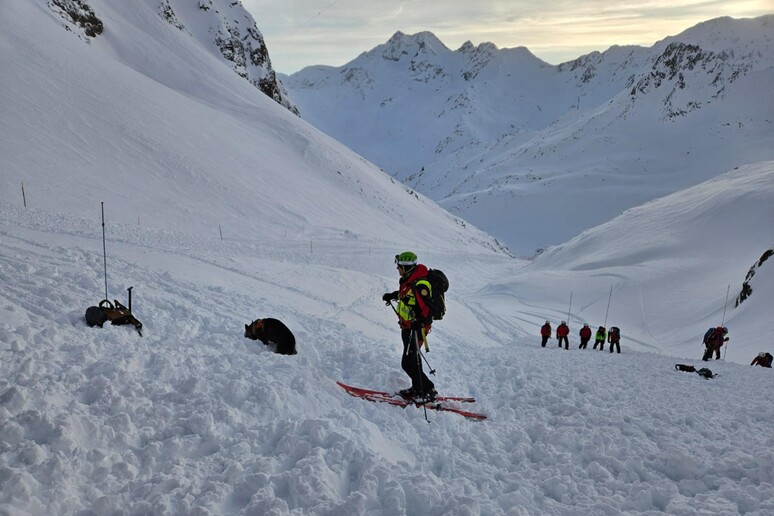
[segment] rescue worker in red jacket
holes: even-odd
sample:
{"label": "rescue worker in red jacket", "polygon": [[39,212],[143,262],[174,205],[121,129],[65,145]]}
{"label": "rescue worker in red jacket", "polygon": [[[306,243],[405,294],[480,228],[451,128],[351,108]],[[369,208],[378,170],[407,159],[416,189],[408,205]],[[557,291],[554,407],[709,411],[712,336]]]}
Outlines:
{"label": "rescue worker in red jacket", "polygon": [[704,336],[703,340],[705,347],[705,352],[702,359],[704,361],[708,361],[714,353],[716,361],[720,359],[720,349],[724,343],[730,339],[726,336],[729,330],[725,327],[718,327],[708,329]]}
{"label": "rescue worker in red jacket", "polygon": [[588,324],[586,322],[579,332],[579,334],[581,341],[578,349],[586,349],[587,345],[591,338],[592,334],[591,330]]}
{"label": "rescue worker in red jacket", "polygon": [[395,261],[400,278],[400,289],[391,293],[385,293],[382,298],[387,304],[394,300],[398,300],[397,312],[403,345],[403,352],[401,366],[411,379],[412,383],[411,388],[400,390],[400,395],[406,398],[430,400],[434,400],[437,394],[433,383],[424,372],[419,354],[419,346],[424,343],[425,336],[431,331],[432,318],[430,314],[429,301],[431,294],[431,286],[427,278],[428,269],[425,265],[417,263],[417,257],[415,253],[407,251],[395,256]]}
{"label": "rescue worker in red jacket", "polygon": [[541,334],[542,340],[541,344],[545,348],[548,341],[552,334],[552,329],[549,321],[546,321],[544,325],[541,328]]}
{"label": "rescue worker in red jacket", "polygon": [[556,333],[556,337],[558,341],[558,347],[561,348],[563,343],[564,341],[565,349],[569,349],[569,345],[568,336],[570,332],[568,325],[565,321],[561,321],[561,324],[557,328]]}

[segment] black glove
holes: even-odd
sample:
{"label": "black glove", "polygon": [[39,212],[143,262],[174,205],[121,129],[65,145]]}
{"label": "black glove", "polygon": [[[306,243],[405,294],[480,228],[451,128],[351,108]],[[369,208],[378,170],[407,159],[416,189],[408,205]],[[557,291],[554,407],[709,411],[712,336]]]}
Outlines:
{"label": "black glove", "polygon": [[393,292],[389,293],[385,293],[382,297],[382,300],[387,304],[388,304],[393,300],[397,300],[398,296],[398,292]]}

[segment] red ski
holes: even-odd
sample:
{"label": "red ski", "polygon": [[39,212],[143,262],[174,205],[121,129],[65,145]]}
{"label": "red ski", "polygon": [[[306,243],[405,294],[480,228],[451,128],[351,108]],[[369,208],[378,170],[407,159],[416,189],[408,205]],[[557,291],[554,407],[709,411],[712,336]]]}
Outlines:
{"label": "red ski", "polygon": [[381,402],[397,406],[404,408],[410,405],[418,407],[425,407],[432,410],[451,412],[458,414],[470,419],[483,420],[487,418],[486,415],[465,410],[449,405],[450,402],[467,403],[474,403],[476,398],[468,397],[438,396],[435,401],[427,402],[416,401],[409,399],[405,399],[398,394],[389,392],[364,389],[348,385],[341,382],[336,383],[352,396],[375,402]]}

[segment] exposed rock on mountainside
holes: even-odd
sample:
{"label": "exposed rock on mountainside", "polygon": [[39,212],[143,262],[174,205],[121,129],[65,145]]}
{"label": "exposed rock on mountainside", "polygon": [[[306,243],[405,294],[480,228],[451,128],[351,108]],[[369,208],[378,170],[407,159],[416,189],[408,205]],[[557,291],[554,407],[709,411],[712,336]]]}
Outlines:
{"label": "exposed rock on mountainside", "polygon": [[[225,0],[199,0],[195,7],[186,0],[136,0],[153,4],[160,17],[169,24],[205,46],[222,59],[238,74],[268,96],[297,115],[299,110],[288,98],[287,94],[272,68],[268,50],[263,37],[252,18],[239,1]],[[49,0],[49,7],[66,21],[66,28],[76,27],[84,39],[92,38],[102,33],[104,29],[103,23],[88,0]],[[100,5],[92,0],[91,4]]]}
{"label": "exposed rock on mountainside", "polygon": [[774,248],[771,248],[764,252],[764,253],[761,257],[749,270],[743,283],[741,291],[736,299],[735,306],[739,306],[743,302],[752,295],[753,289],[750,283],[751,280],[755,275],[758,270],[763,264],[765,262],[774,255]]}
{"label": "exposed rock on mountainside", "polygon": [[72,30],[70,26],[75,26],[77,30],[87,37],[95,37],[102,33],[104,29],[103,23],[95,14],[93,10],[85,0],[50,0],[48,4],[51,10],[59,14],[69,24],[64,26],[68,30]]}
{"label": "exposed rock on mountainside", "polygon": [[634,97],[639,94],[646,94],[652,89],[657,89],[666,84],[670,89],[664,103],[664,117],[669,118],[685,115],[691,111],[701,107],[702,101],[698,99],[689,99],[682,105],[676,105],[675,94],[677,90],[683,90],[689,87],[689,80],[694,79],[696,87],[710,86],[709,99],[705,93],[703,100],[708,101],[720,97],[727,86],[732,83],[740,76],[751,70],[752,64],[748,61],[735,59],[733,51],[717,53],[704,50],[698,45],[673,42],[668,45],[662,54],[656,58],[650,71],[641,78],[631,90],[631,96]]}
{"label": "exposed rock on mountainside", "polygon": [[[197,5],[199,17],[206,17],[207,34],[200,34],[207,44],[213,44],[221,56],[237,74],[247,80],[265,94],[297,115],[299,110],[289,100],[272,67],[265,41],[252,18],[244,9],[241,2],[218,0],[199,0]],[[165,0],[161,7],[162,15],[169,23],[182,30],[186,28],[177,18],[169,0]],[[201,24],[201,20],[197,19],[196,24]]]}

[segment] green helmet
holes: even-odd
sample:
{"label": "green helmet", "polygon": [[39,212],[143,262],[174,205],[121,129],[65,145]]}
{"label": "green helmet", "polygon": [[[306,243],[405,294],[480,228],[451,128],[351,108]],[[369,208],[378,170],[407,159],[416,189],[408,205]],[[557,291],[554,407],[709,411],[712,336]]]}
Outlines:
{"label": "green helmet", "polygon": [[395,263],[401,266],[408,267],[415,266],[417,263],[417,256],[414,252],[406,251],[395,256]]}

